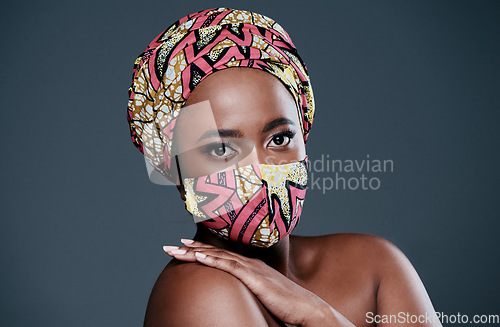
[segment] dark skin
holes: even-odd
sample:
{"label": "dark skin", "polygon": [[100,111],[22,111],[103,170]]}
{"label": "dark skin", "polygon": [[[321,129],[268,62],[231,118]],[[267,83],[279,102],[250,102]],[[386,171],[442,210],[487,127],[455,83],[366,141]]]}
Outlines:
{"label": "dark skin", "polygon": [[[376,323],[367,313],[382,315],[434,315],[434,309],[418,275],[404,254],[391,243],[378,237],[361,234],[336,234],[312,237],[288,235],[269,248],[258,248],[221,239],[198,222],[196,235],[190,240],[183,240],[184,247],[167,246],[163,249],[174,258],[161,273],[153,289],[148,305],[144,325],[148,327],[157,326],[278,326],[278,320],[293,326],[393,326],[396,323]],[[183,176],[202,176],[217,170],[257,163],[271,163],[278,164],[302,160],[306,154],[295,103],[290,93],[278,79],[270,74],[256,69],[244,68],[230,68],[211,74],[198,85],[188,99],[186,106],[203,103],[211,105],[181,112],[176,127],[177,150],[185,155],[179,157]],[[441,326],[438,320],[414,324],[398,321],[397,326]],[[184,189],[179,185],[180,196],[184,199]],[[301,223],[307,222],[307,217],[301,217]],[[210,133],[215,130],[221,133]]]}

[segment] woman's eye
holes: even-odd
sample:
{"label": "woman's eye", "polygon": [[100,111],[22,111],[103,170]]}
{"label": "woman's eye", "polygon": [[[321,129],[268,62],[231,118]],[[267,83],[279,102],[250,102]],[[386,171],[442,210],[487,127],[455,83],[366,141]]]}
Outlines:
{"label": "woman's eye", "polygon": [[286,133],[281,133],[273,136],[269,144],[270,147],[286,147],[290,143],[292,138],[294,137],[294,133],[290,133],[288,132]]}
{"label": "woman's eye", "polygon": [[214,154],[217,156],[223,156],[226,152],[225,146],[223,145],[219,146],[217,148],[213,149]]}
{"label": "woman's eye", "polygon": [[210,155],[216,158],[226,158],[231,156],[238,152],[231,147],[226,144],[222,143],[219,144],[210,146],[207,150],[206,152]]}
{"label": "woman's eye", "polygon": [[285,141],[285,137],[282,135],[277,135],[279,136],[274,136],[273,139],[274,144],[278,145],[282,145]]}

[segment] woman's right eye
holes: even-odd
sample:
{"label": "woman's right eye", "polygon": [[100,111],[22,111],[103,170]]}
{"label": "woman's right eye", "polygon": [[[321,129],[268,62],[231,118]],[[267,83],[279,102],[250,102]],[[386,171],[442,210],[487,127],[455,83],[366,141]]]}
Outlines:
{"label": "woman's right eye", "polygon": [[205,147],[205,151],[204,152],[217,159],[227,159],[233,156],[238,153],[237,151],[227,144],[225,143],[219,143],[215,144],[210,144]]}

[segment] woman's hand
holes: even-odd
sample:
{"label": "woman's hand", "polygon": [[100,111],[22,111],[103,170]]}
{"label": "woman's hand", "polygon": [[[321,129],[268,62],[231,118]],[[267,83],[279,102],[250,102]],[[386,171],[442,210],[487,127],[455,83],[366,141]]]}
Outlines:
{"label": "woman's hand", "polygon": [[249,258],[233,252],[215,247],[201,242],[183,239],[185,247],[165,246],[164,251],[179,260],[191,262],[198,262],[208,266],[222,270],[233,275],[245,284],[268,310],[280,320],[288,324],[303,326],[354,326],[349,321],[330,306],[318,296],[295,283],[259,259]]}

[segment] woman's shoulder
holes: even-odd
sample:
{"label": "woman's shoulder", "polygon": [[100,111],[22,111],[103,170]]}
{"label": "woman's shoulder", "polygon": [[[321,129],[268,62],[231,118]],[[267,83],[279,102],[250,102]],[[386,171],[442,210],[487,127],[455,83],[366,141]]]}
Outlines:
{"label": "woman's shoulder", "polygon": [[242,318],[246,323],[242,326],[250,326],[265,325],[266,321],[264,309],[260,303],[244,284],[235,277],[223,271],[192,262],[183,262],[173,259],[164,269],[158,278],[152,290],[147,309],[144,326],[192,326],[241,325]]}
{"label": "woman's shoulder", "polygon": [[[425,315],[435,312],[421,279],[408,258],[398,247],[391,242],[381,237],[367,234],[360,234],[346,233],[344,234],[333,234],[310,238],[299,238],[298,241],[313,243],[313,251],[320,258],[318,266],[323,273],[323,281],[326,285],[349,285],[349,290],[342,294],[342,289],[334,289],[333,293],[340,297],[344,296],[342,303],[338,304],[339,308],[343,303],[348,302],[349,296],[356,285],[361,286],[359,293],[375,299],[374,308],[379,312],[390,312],[391,308],[405,308],[400,311],[420,313]],[[349,305],[343,311],[349,312]],[[354,311],[351,316],[356,316]]]}
{"label": "woman's shoulder", "polygon": [[324,254],[337,254],[359,252],[363,253],[375,251],[379,251],[381,255],[382,252],[393,251],[398,248],[393,243],[381,237],[369,234],[357,233],[337,233],[318,236],[301,236],[293,235],[291,241],[300,247],[305,247],[310,251],[321,252]]}
{"label": "woman's shoulder", "polygon": [[333,234],[328,234],[317,236],[305,236],[291,235],[294,242],[308,245],[316,250],[322,249],[323,250],[328,250],[328,252],[335,251],[333,252],[340,251],[340,252],[347,251],[363,251],[373,249],[373,250],[392,251],[397,247],[386,239],[376,235],[360,233],[335,233]]}
{"label": "woman's shoulder", "polygon": [[338,233],[318,236],[298,236],[294,235],[291,239],[293,248],[300,262],[308,262],[317,269],[328,269],[333,265],[340,267],[347,271],[361,270],[358,268],[363,267],[362,272],[371,274],[376,280],[381,278],[385,268],[406,258],[402,252],[391,242],[381,237],[369,234],[357,233]]}

